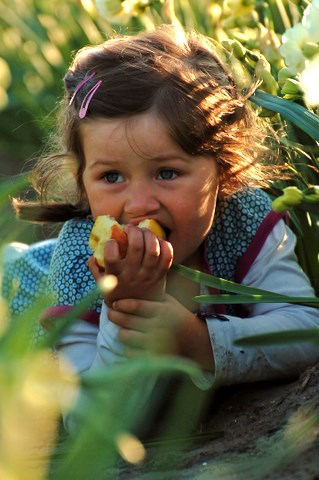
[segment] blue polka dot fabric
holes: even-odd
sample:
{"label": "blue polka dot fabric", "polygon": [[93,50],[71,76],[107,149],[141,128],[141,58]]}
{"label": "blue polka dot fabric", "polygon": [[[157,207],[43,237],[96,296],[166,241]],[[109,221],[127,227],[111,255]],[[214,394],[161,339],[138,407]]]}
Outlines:
{"label": "blue polka dot fabric", "polygon": [[40,297],[43,293],[47,293],[47,279],[50,266],[51,258],[57,242],[55,239],[36,243],[32,245],[24,251],[12,258],[7,259],[4,251],[3,265],[2,292],[3,297],[8,300],[10,308],[14,314],[21,313],[34,302],[35,298]]}
{"label": "blue polka dot fabric", "polygon": [[[16,318],[28,308],[32,306],[37,300],[48,293],[47,283],[51,260],[57,241],[54,239],[36,243],[25,249],[20,251],[10,246],[4,249],[2,264],[2,297],[6,299],[12,317]],[[45,331],[39,324],[38,319],[34,319],[34,326],[31,341],[36,341],[44,335]]]}
{"label": "blue polka dot fabric", "polygon": [[238,262],[251,243],[257,231],[265,218],[271,210],[271,201],[267,194],[261,190],[245,188],[233,195],[218,200],[215,215],[213,226],[206,241],[207,260],[212,274],[219,277],[229,280],[234,281]]}
{"label": "blue polka dot fabric", "polygon": [[[54,250],[50,266],[49,289],[55,296],[55,304],[71,306],[78,303],[89,293],[94,290],[96,286],[95,281],[87,265],[88,258],[93,254],[88,244],[89,236],[93,225],[93,221],[89,219],[74,219],[65,223],[59,235],[56,246]],[[90,308],[100,313],[103,298],[99,298],[95,304]]]}

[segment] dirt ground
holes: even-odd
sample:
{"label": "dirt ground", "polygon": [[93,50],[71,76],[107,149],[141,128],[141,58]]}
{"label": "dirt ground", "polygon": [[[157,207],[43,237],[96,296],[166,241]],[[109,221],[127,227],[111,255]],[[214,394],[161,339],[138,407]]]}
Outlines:
{"label": "dirt ground", "polygon": [[224,480],[240,479],[251,480],[255,479],[276,480],[319,480],[319,364],[305,371],[297,381],[282,383],[277,382],[245,385],[223,389],[214,397],[208,420],[201,424],[199,436],[181,449],[176,448],[173,441],[164,447],[151,447],[147,449],[147,456],[143,464],[133,467],[123,466],[120,476],[121,480]]}

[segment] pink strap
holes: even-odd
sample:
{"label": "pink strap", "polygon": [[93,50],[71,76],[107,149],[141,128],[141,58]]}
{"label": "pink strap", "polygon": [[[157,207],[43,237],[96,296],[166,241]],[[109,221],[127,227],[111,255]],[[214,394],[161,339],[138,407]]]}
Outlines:
{"label": "pink strap", "polygon": [[286,218],[286,212],[278,213],[272,210],[271,210],[267,216],[264,219],[261,225],[257,231],[255,236],[252,242],[249,246],[246,251],[240,259],[237,265],[235,276],[235,282],[241,283],[263,246],[268,236],[278,222],[280,220]]}
{"label": "pink strap", "polygon": [[[58,319],[69,313],[74,307],[72,306],[58,305],[60,306],[55,306],[49,307],[43,312],[40,318],[40,324],[45,328],[49,330],[51,325],[53,321]],[[94,325],[99,326],[99,318],[100,314],[98,312],[91,310],[85,310],[81,315],[79,319],[87,322]]]}

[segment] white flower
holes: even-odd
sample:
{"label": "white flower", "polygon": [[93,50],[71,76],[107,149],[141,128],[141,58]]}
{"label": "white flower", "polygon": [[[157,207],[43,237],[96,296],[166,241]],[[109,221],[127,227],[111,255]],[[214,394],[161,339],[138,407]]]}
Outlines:
{"label": "white flower", "polygon": [[280,53],[284,58],[286,66],[295,74],[301,71],[305,68],[305,58],[303,52],[303,48],[305,44],[309,41],[309,33],[305,26],[299,23],[293,27],[289,29],[283,34],[282,39],[282,44],[279,49]]}
{"label": "white flower", "polygon": [[302,72],[299,77],[300,85],[304,93],[305,102],[312,106],[319,106],[319,74],[318,76],[319,68],[319,54],[312,59],[306,62],[306,68]]}
{"label": "white flower", "polygon": [[303,71],[308,63],[305,57],[304,48],[306,44],[315,44],[319,43],[319,0],[313,0],[304,11],[301,23],[298,23],[284,33],[282,37],[282,44],[279,49],[280,53],[283,57],[286,65],[288,67],[296,74]]}
{"label": "white flower", "polygon": [[308,32],[309,36],[309,40],[316,43],[319,42],[319,0],[313,0],[311,4],[305,9],[302,20],[302,24]]}

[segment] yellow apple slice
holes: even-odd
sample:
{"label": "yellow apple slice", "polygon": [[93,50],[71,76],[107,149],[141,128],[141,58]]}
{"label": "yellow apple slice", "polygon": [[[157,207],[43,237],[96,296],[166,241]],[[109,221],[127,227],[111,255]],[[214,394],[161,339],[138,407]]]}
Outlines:
{"label": "yellow apple slice", "polygon": [[146,219],[142,221],[138,224],[139,229],[140,228],[145,228],[149,230],[155,234],[156,236],[161,238],[165,240],[166,239],[166,235],[164,230],[160,224],[155,220],[153,219]]}

